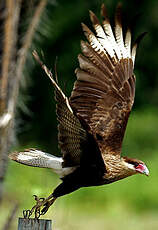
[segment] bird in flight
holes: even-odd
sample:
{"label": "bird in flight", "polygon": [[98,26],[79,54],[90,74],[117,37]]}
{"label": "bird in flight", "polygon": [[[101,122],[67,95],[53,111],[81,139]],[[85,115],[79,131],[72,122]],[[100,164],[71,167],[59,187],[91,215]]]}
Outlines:
{"label": "bird in flight", "polygon": [[36,149],[29,149],[22,152],[15,152],[10,155],[11,159],[26,165],[53,169],[60,177],[62,182],[53,192],[48,198],[39,198],[35,195],[36,204],[32,209],[25,212],[25,216],[29,217],[34,213],[37,218],[45,213],[58,197],[68,194],[82,187],[97,186],[112,183],[135,174],[142,174],[149,175],[149,171],[145,163],[140,160],[127,157],[121,157],[122,144],[127,123],[134,102],[135,92],[135,76],[133,72],[137,45],[137,41],[131,48],[131,33],[129,28],[124,35],[121,20],[121,5],[117,5],[115,16],[115,27],[113,31],[107,13],[105,5],[102,3],[101,10],[102,22],[101,24],[94,13],[90,10],[90,18],[94,29],[94,33],[84,24],[81,25],[88,42],[81,41],[81,46],[82,54],[78,54],[79,66],[75,72],[77,77],[70,98],[65,95],[59,86],[57,79],[54,79],[52,74],[39,58],[38,54],[34,51],[34,56],[51,80],[55,88],[56,110],[58,125],[58,135],[59,147],[61,150],[62,157],[57,157]]}

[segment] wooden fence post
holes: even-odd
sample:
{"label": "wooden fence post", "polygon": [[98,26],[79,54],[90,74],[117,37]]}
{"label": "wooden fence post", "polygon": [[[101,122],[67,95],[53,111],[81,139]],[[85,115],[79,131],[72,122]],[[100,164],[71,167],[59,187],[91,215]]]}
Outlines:
{"label": "wooden fence post", "polygon": [[27,218],[19,218],[18,221],[18,230],[52,230],[52,222],[51,220],[43,219]]}

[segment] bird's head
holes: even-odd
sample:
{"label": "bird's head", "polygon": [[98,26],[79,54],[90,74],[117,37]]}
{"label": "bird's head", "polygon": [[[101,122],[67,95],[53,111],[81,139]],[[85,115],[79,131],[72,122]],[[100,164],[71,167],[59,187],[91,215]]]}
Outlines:
{"label": "bird's head", "polygon": [[136,159],[125,157],[123,157],[123,161],[126,166],[130,171],[131,169],[131,173],[133,170],[133,174],[134,174],[138,173],[143,174],[147,176],[149,176],[149,171],[147,167],[144,162],[141,161]]}

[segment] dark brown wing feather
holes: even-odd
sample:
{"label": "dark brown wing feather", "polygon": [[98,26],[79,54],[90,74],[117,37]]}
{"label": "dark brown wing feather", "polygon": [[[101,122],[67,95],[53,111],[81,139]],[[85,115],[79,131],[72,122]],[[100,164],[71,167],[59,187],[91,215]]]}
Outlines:
{"label": "dark brown wing feather", "polygon": [[[55,95],[55,96],[57,103],[56,109],[57,117],[59,123],[58,128],[58,133],[59,147],[63,156],[63,167],[77,166],[82,165],[82,167],[88,167],[86,166],[91,165],[95,164],[102,172],[105,172],[105,166],[102,159],[100,151],[97,144],[94,139],[94,137],[85,130],[79,120],[74,114],[72,111],[67,98],[64,95],[60,88],[56,88]],[[89,159],[89,152],[91,153],[91,157]]]}
{"label": "dark brown wing feather", "polygon": [[[52,82],[54,86],[55,90],[55,98],[57,102],[56,108],[57,118],[59,123],[58,127],[58,131],[59,147],[61,151],[63,158],[63,167],[80,166],[81,164],[83,168],[87,167],[87,164],[97,166],[100,172],[105,172],[105,166],[101,156],[101,154],[97,144],[95,141],[93,136],[86,131],[82,124],[83,122],[85,126],[84,120],[80,121],[78,117],[74,113],[69,103],[68,99],[58,85],[57,76],[55,81],[51,72],[44,64],[40,59],[36,51],[34,51],[33,54],[35,58],[44,70]],[[90,152],[92,153],[90,159],[88,153]]]}
{"label": "dark brown wing feather", "polygon": [[58,128],[58,135],[59,147],[63,156],[64,163],[63,164],[64,167],[75,166],[80,164],[80,159],[83,151],[82,147],[85,143],[86,145],[87,138],[87,134],[85,130],[82,126],[78,118],[74,115],[69,106],[69,104],[68,99],[63,97],[63,93],[60,91],[56,89],[55,96],[57,103],[56,108],[57,118],[59,123]]}
{"label": "dark brown wing feather", "polygon": [[89,143],[89,138],[86,131],[82,126],[79,120],[74,114],[71,107],[70,106],[68,99],[64,94],[61,89],[58,85],[57,79],[57,75],[56,77],[56,81],[55,81],[51,72],[44,64],[40,59],[36,51],[34,51],[33,54],[35,58],[44,70],[52,82],[54,86],[55,90],[55,98],[57,102],[56,108],[57,118],[59,123],[58,127],[58,131],[59,147],[63,156],[63,167],[67,167],[80,165],[81,157],[83,153],[85,150],[84,146],[87,146],[88,141]]}
{"label": "dark brown wing feather", "polygon": [[118,7],[115,19],[115,36],[114,36],[106,14],[105,6],[103,4],[102,9],[102,14],[104,17],[103,26],[100,25],[96,16],[91,11],[90,14],[91,20],[95,29],[97,36],[92,33],[84,24],[82,26],[89,43],[81,41],[81,47],[83,55],[78,56],[80,68],[76,70],[77,81],[75,83],[70,99],[70,105],[77,116],[82,118],[86,124],[90,132],[94,137],[98,144],[102,154],[106,153],[119,154],[121,153],[121,147],[129,115],[134,101],[135,89],[135,78],[133,74],[133,70],[136,46],[134,47],[131,54],[130,41],[131,43],[131,35],[129,30],[127,31],[124,44],[120,15],[120,7]]}

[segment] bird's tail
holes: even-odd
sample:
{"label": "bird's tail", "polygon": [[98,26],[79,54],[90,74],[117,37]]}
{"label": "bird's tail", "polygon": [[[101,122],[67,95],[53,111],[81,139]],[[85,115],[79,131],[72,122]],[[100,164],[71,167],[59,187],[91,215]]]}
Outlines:
{"label": "bird's tail", "polygon": [[60,176],[62,177],[72,172],[74,167],[68,168],[63,168],[62,165],[63,160],[61,157],[57,157],[52,155],[48,153],[46,153],[36,149],[28,149],[21,152],[13,152],[13,153],[9,155],[9,158],[19,163],[24,164],[30,166],[44,168],[51,168],[56,173]]}

